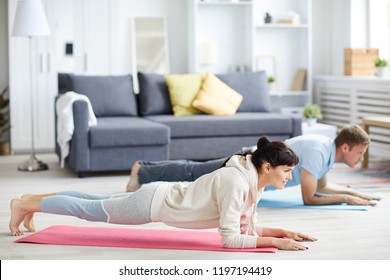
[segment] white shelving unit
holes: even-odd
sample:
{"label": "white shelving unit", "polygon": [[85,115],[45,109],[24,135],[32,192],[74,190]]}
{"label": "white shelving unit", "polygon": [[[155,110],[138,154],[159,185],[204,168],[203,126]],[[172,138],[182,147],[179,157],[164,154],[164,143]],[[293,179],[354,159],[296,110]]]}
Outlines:
{"label": "white shelving unit", "polygon": [[[209,71],[223,73],[237,70],[254,71],[259,70],[258,56],[267,57],[274,61],[272,68],[276,81],[276,89],[270,92],[274,111],[280,111],[281,107],[303,106],[307,103],[311,102],[312,86],[312,0],[276,0],[270,1],[262,0],[240,1],[209,1],[189,0],[189,21],[190,25],[189,42],[189,70],[195,72]],[[217,45],[219,57],[219,65],[199,65],[198,60],[198,47],[204,42],[211,41]],[[299,69],[306,69],[306,78],[302,90],[292,91],[295,75]],[[289,11],[293,11],[299,15],[300,21],[296,24],[277,23],[279,19],[283,18]],[[264,23],[264,17],[267,12],[273,17],[273,23]]]}
{"label": "white shelving unit", "polygon": [[[256,61],[256,57],[261,56],[269,56],[273,58],[275,63],[274,67],[276,83],[277,83],[276,90],[271,91],[271,97],[274,110],[278,111],[284,107],[300,107],[312,101],[312,14],[312,0],[275,0],[271,1],[261,0],[255,0],[252,8],[256,11],[255,22],[256,29],[254,43],[254,57],[255,69],[257,68]],[[292,92],[292,88],[296,74],[299,69],[306,69],[306,75],[305,82],[302,90]],[[293,24],[279,23],[279,20],[287,18],[293,12],[299,15],[299,21]],[[267,12],[273,17],[271,23],[265,23],[264,17]]]}
{"label": "white shelving unit", "polygon": [[[189,14],[189,72],[201,72],[208,71],[224,73],[238,69],[252,71],[252,53],[253,28],[252,5],[252,1],[210,1],[188,0]],[[199,60],[198,53],[200,45],[204,43],[212,43],[216,45],[217,52],[219,57],[217,65],[200,65]]]}

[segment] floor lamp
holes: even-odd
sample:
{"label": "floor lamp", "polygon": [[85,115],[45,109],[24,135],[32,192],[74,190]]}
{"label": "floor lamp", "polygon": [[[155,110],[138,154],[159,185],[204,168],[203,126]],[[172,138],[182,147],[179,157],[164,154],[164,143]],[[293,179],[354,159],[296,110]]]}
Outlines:
{"label": "floor lamp", "polygon": [[30,158],[24,162],[18,165],[18,170],[23,171],[33,171],[46,170],[48,169],[48,165],[38,160],[35,155],[34,138],[34,120],[33,91],[32,83],[33,75],[33,66],[32,38],[38,36],[49,36],[50,32],[48,24],[41,1],[39,0],[22,0],[18,1],[13,27],[12,36],[17,36],[28,37],[29,41],[30,79],[29,84],[30,82],[31,126],[31,134],[32,148]]}

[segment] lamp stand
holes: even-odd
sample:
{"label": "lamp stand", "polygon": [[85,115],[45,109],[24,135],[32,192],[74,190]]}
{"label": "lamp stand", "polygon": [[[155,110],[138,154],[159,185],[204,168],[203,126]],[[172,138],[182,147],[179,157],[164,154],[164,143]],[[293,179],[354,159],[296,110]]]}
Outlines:
{"label": "lamp stand", "polygon": [[44,170],[48,170],[48,165],[37,159],[35,155],[34,134],[34,121],[33,117],[34,117],[33,95],[33,89],[32,85],[33,71],[32,63],[33,61],[32,56],[33,58],[32,47],[32,36],[29,36],[29,48],[30,54],[29,52],[30,64],[30,91],[31,119],[31,132],[32,148],[30,158],[27,160],[18,165],[18,170],[21,171],[27,171],[31,172]]}

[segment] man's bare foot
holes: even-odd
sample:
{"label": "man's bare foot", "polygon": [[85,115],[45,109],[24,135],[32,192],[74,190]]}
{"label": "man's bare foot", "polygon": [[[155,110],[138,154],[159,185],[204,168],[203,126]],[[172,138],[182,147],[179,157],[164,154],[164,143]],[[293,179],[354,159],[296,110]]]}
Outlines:
{"label": "man's bare foot", "polygon": [[13,199],[10,204],[11,210],[11,218],[9,224],[9,226],[12,236],[18,236],[23,235],[23,233],[19,228],[19,226],[23,221],[25,217],[28,213],[27,211],[23,210],[22,206],[23,200],[19,199]]}
{"label": "man's bare foot", "polygon": [[138,181],[138,173],[141,166],[141,165],[139,161],[136,161],[133,165],[131,169],[130,179],[129,180],[127,184],[126,191],[127,192],[133,192],[139,189],[141,186]]}

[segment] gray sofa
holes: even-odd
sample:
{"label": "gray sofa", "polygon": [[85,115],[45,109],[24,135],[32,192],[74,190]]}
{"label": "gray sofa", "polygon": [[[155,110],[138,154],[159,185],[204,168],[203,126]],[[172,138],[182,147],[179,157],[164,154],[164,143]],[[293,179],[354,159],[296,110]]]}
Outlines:
{"label": "gray sofa", "polygon": [[[74,91],[88,96],[98,121],[96,126],[88,127],[87,102],[77,101],[73,103],[74,124],[75,130],[70,145],[70,153],[66,160],[67,165],[82,177],[89,172],[129,170],[135,160],[151,160],[184,159],[205,160],[223,157],[235,152],[244,146],[253,146],[261,135],[266,135],[273,139],[283,140],[301,134],[301,119],[278,113],[271,112],[267,80],[264,72],[226,73],[216,76],[243,96],[243,100],[234,116],[216,116],[204,114],[177,117],[173,115],[168,89],[163,74],[138,73],[139,93],[134,95],[132,76],[83,76],[68,74],[59,74],[59,93]],[[60,149],[56,143],[56,152],[60,157]]]}

